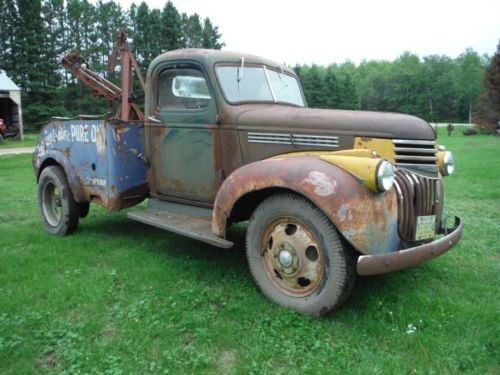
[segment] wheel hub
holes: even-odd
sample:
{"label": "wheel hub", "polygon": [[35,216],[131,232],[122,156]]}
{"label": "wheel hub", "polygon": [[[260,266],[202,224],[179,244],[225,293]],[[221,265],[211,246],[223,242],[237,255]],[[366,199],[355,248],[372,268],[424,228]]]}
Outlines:
{"label": "wheel hub", "polygon": [[324,273],[324,261],[319,244],[311,230],[306,226],[292,218],[284,217],[277,219],[268,226],[263,235],[261,249],[262,261],[266,271],[270,278],[281,291],[292,296],[301,297],[312,293],[320,286]]}
{"label": "wheel hub", "polygon": [[49,225],[53,226],[57,226],[61,220],[62,216],[62,201],[59,190],[55,184],[49,181],[44,187],[42,193],[42,207],[44,215]]}
{"label": "wheel hub", "polygon": [[289,251],[284,249],[280,251],[278,256],[278,260],[282,267],[287,268],[291,266],[293,262],[293,256]]}

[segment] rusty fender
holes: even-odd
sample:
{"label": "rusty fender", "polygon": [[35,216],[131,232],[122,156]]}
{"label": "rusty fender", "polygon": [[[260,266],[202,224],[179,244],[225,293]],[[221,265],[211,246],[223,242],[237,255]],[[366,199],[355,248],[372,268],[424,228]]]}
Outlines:
{"label": "rusty fender", "polygon": [[394,188],[383,194],[374,193],[361,185],[352,175],[340,168],[320,159],[316,156],[287,156],[289,157],[267,159],[245,165],[232,173],[224,182],[219,190],[214,205],[212,227],[214,233],[225,239],[227,222],[231,215],[233,207],[238,200],[249,193],[270,188],[281,188],[290,190],[307,198],[323,211],[347,241],[363,254],[374,254],[385,253],[397,250],[399,245],[397,230],[397,200]]}
{"label": "rusty fender", "polygon": [[[78,175],[74,169],[74,166],[70,162],[68,158],[63,151],[56,149],[49,150],[42,155],[39,151],[37,146],[33,155],[33,162],[37,183],[42,171],[42,166],[51,159],[53,160],[62,167],[67,177],[70,189],[76,202],[89,201],[89,196],[85,193]],[[54,164],[52,163],[48,165]]]}

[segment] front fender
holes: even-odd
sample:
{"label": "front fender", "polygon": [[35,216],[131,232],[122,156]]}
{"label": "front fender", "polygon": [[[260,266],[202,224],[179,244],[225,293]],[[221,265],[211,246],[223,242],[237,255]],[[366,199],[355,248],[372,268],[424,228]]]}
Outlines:
{"label": "front fender", "polygon": [[400,246],[397,231],[397,200],[394,188],[385,193],[374,193],[363,186],[350,174],[341,168],[322,160],[317,156],[290,156],[263,160],[245,165],[232,173],[224,182],[218,192],[214,205],[212,227],[214,233],[225,239],[227,222],[237,201],[248,193],[270,188],[285,188],[303,196],[320,208],[346,240],[357,250],[365,254],[377,254],[395,251]]}

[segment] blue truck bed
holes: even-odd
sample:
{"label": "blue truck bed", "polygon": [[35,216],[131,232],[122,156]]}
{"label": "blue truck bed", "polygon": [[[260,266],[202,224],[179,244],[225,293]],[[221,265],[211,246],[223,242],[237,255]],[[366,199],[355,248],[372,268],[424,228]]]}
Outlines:
{"label": "blue truck bed", "polygon": [[135,205],[145,199],[149,193],[146,177],[147,167],[147,160],[144,155],[144,127],[142,122],[124,122],[117,120],[71,120],[67,121],[54,121],[45,126],[42,130],[33,157],[33,163],[37,178],[45,165],[60,164],[65,172],[76,202],[95,202],[108,209],[114,211]]}

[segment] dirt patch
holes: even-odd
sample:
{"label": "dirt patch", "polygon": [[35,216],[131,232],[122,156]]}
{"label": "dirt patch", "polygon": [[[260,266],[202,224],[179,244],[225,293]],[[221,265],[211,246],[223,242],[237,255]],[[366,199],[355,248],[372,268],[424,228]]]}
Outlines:
{"label": "dirt patch", "polygon": [[229,374],[234,365],[234,364],[236,360],[236,355],[234,351],[223,351],[220,356],[219,359],[219,365],[221,370],[221,374]]}
{"label": "dirt patch", "polygon": [[37,359],[35,366],[37,370],[46,369],[50,369],[56,367],[58,361],[57,360],[57,356],[53,353],[48,353],[42,358]]}
{"label": "dirt patch", "polygon": [[33,153],[34,151],[34,147],[26,147],[22,148],[10,148],[0,149],[0,156],[5,155],[14,155],[28,153]]}

